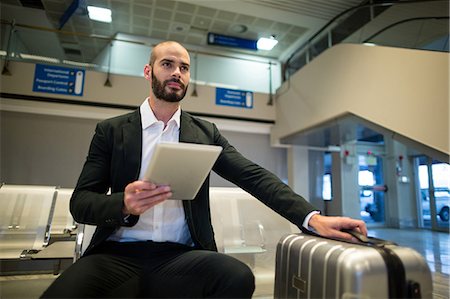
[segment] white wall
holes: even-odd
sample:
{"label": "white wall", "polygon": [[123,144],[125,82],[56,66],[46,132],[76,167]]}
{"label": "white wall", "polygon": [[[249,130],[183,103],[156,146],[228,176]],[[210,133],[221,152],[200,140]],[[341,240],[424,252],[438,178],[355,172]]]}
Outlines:
{"label": "white wall", "polygon": [[[37,92],[32,92],[35,64],[11,61],[9,66],[12,76],[2,76],[0,90],[3,95],[0,101],[1,135],[1,167],[0,180],[8,183],[61,185],[69,188],[74,186],[86,156],[89,143],[93,135],[96,122],[103,119],[123,114],[140,105],[148,95],[150,86],[148,82],[142,77],[119,75],[111,75],[112,88],[104,86],[107,74],[94,71],[87,71],[83,97]],[[253,109],[215,105],[215,86],[197,86],[198,97],[191,97],[192,85],[181,105],[185,111],[207,115],[208,120],[215,122],[227,139],[241,151],[244,155],[272,171],[283,179],[287,177],[285,149],[275,149],[270,147],[270,129],[275,116],[275,106],[267,105],[269,95],[255,92]],[[212,186],[228,186],[229,184],[213,174],[212,179]],[[124,105],[131,108],[118,109],[95,106],[95,104],[109,104]],[[94,106],[78,105],[87,103],[93,104]],[[228,117],[232,119],[222,119],[215,116]],[[61,103],[52,103],[51,100],[62,101]]]}
{"label": "white wall", "polygon": [[[86,71],[84,89],[84,93],[82,97],[38,92],[32,92],[35,68],[35,64],[20,62],[10,61],[9,69],[13,76],[2,76],[0,89],[2,93],[9,93],[17,95],[26,95],[75,101],[81,101],[106,104],[110,104],[134,106],[139,106],[144,100],[148,96],[150,87],[148,82],[141,76],[111,75],[110,80],[112,87],[103,86],[107,77],[105,73],[93,71]],[[241,108],[217,105],[215,101],[215,87],[209,86],[197,86],[198,97],[191,97],[193,87],[191,83],[187,92],[186,97],[182,102],[183,109],[190,112],[214,115],[269,121],[275,120],[275,106],[267,105],[269,98],[268,94],[260,93],[254,93],[254,104],[252,109]]]}
{"label": "white wall", "polygon": [[[41,109],[34,113],[25,109],[25,112],[0,110],[0,181],[12,184],[32,184],[57,185],[63,187],[74,188],[88,152],[88,148],[98,120],[93,113],[87,117],[79,117],[56,115],[57,109],[48,109],[49,115]],[[223,134],[243,155],[273,172],[282,179],[286,179],[287,175],[286,164],[286,150],[279,148],[270,148],[269,130],[261,130],[245,133],[222,130]],[[233,185],[213,173],[211,179],[211,186],[219,186],[224,187]],[[251,122],[241,122],[241,127],[245,125],[251,126]],[[116,111],[117,115],[126,111]],[[99,116],[106,115],[99,112]],[[90,107],[91,110],[99,109]],[[67,110],[71,107],[66,105]]]}
{"label": "white wall", "polygon": [[329,49],[295,74],[279,88],[276,100],[277,120],[272,132],[272,138],[274,142],[285,136],[323,124],[343,115],[353,114],[416,142],[427,146],[445,155],[449,156],[449,53],[382,47],[372,47],[361,45],[341,44]]}

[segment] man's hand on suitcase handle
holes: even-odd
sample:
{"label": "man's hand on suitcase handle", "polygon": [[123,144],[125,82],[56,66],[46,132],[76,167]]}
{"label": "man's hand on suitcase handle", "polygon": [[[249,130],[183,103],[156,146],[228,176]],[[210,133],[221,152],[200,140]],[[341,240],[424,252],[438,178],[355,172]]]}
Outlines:
{"label": "man's hand on suitcase handle", "polygon": [[326,237],[343,239],[351,241],[357,241],[354,237],[347,233],[341,230],[355,230],[361,233],[366,236],[368,232],[364,221],[345,217],[324,216],[317,214],[312,216],[308,224],[314,229],[316,233],[322,236]]}

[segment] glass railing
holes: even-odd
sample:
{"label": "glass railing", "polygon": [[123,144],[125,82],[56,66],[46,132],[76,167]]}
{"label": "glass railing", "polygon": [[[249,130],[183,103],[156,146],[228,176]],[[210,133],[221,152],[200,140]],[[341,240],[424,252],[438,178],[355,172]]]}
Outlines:
{"label": "glass railing", "polygon": [[[71,32],[41,27],[18,24],[2,19],[0,31],[0,57],[3,61],[2,68],[2,75],[10,74],[9,61],[20,61],[45,64],[50,64],[96,71],[107,73],[142,77],[144,65],[148,62],[152,47],[159,41],[150,38],[120,33],[110,36],[104,36],[78,32]],[[273,59],[257,57],[241,54],[232,56],[224,53],[204,52],[199,49],[188,49],[191,55],[191,84],[203,85],[272,94],[281,84],[281,64]]]}
{"label": "glass railing", "polygon": [[283,80],[287,79],[301,68],[310,62],[328,48],[341,43],[351,43],[386,46],[449,52],[449,0],[395,1],[374,1],[350,8],[338,15],[325,25],[305,43],[301,46],[287,59],[284,69]]}
{"label": "glass railing", "polygon": [[[281,84],[285,80],[328,48],[340,43],[360,43],[388,46],[443,51],[448,51],[449,26],[448,16],[449,0],[393,1],[372,0],[351,8],[333,18],[287,59],[282,68],[280,62],[268,59],[248,56],[230,56],[219,54],[204,53],[197,49],[191,49],[191,82],[195,84],[253,91],[272,94]],[[121,34],[110,36],[95,35],[81,32],[76,33],[48,28],[15,24],[9,20],[1,20],[0,37],[0,57],[3,61],[2,74],[8,74],[8,61],[15,60],[62,65],[115,74],[142,76],[144,63],[148,61],[149,54],[155,41],[150,38]]]}
{"label": "glass railing", "polygon": [[448,30],[449,22],[449,16],[444,17],[419,17],[401,20],[379,30],[374,33],[363,41],[364,44],[377,45],[417,49],[447,52],[449,51],[449,34]]}

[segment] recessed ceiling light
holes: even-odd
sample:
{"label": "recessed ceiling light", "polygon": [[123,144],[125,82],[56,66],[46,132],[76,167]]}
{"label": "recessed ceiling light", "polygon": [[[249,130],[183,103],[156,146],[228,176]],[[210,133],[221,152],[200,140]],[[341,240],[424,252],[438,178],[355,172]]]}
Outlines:
{"label": "recessed ceiling light", "polygon": [[88,14],[89,18],[93,20],[102,22],[111,23],[112,19],[112,14],[110,9],[106,8],[99,7],[93,6],[87,6]]}
{"label": "recessed ceiling light", "polygon": [[236,24],[231,27],[231,31],[235,32],[236,33],[243,33],[247,32],[248,29],[246,25],[240,24]]}
{"label": "recessed ceiling light", "polygon": [[273,35],[269,38],[262,38],[258,39],[257,44],[257,49],[260,50],[271,50],[278,42]]}
{"label": "recessed ceiling light", "polygon": [[173,23],[171,26],[170,30],[173,32],[181,33],[183,32],[187,32],[189,29],[189,25],[182,23]]}

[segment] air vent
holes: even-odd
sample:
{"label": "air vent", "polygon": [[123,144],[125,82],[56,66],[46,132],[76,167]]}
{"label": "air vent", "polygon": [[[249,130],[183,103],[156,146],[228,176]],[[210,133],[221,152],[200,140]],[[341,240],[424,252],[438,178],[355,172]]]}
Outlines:
{"label": "air vent", "polygon": [[68,55],[77,55],[81,56],[81,51],[77,49],[75,49],[63,48],[65,54]]}
{"label": "air vent", "polygon": [[20,2],[24,8],[25,7],[39,9],[44,10],[44,8],[43,4],[41,0],[20,0]]}

